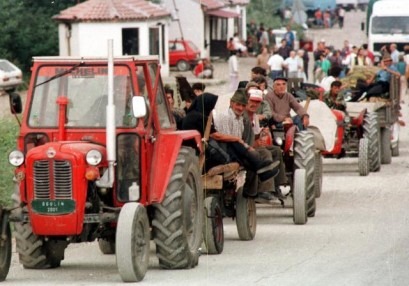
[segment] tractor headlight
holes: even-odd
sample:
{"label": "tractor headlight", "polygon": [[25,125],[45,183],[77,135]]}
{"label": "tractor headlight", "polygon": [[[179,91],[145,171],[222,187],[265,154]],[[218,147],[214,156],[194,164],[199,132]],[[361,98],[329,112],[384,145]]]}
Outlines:
{"label": "tractor headlight", "polygon": [[351,120],[352,119],[348,116],[345,116],[344,120],[345,124],[350,124]]}
{"label": "tractor headlight", "polygon": [[87,154],[86,156],[86,160],[89,165],[95,166],[99,164],[100,163],[102,159],[102,155],[99,151],[95,150],[90,150]]}
{"label": "tractor headlight", "polygon": [[281,146],[283,143],[283,139],[281,137],[277,137],[276,139],[275,137],[275,143],[279,146]]}
{"label": "tractor headlight", "polygon": [[21,151],[17,150],[13,151],[9,154],[9,160],[10,164],[16,167],[17,167],[21,166],[24,162],[24,155]]}

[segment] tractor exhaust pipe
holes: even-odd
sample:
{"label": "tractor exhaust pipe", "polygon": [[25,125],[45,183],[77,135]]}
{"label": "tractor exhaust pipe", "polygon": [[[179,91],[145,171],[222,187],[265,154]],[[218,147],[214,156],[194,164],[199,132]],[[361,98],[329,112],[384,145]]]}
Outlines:
{"label": "tractor exhaust pipe", "polygon": [[108,170],[104,174],[100,180],[96,181],[96,185],[101,188],[112,188],[114,181],[115,168],[114,168],[116,160],[116,139],[115,113],[114,96],[113,92],[114,88],[113,86],[114,82],[113,73],[114,69],[113,48],[113,41],[111,38],[108,42],[108,104],[106,108],[106,144],[107,152]]}

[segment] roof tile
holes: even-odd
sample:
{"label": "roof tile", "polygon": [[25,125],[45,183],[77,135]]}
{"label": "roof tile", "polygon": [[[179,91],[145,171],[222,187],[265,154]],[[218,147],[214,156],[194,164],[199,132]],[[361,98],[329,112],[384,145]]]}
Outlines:
{"label": "roof tile", "polygon": [[87,1],[61,11],[60,14],[54,16],[53,19],[59,21],[86,22],[111,21],[121,21],[138,20],[152,18],[158,18],[170,16],[170,12],[158,5],[144,0],[89,0]]}

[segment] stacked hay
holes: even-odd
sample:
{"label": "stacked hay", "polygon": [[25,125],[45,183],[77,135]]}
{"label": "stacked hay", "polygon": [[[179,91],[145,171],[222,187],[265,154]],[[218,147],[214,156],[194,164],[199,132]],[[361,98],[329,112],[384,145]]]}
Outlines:
{"label": "stacked hay", "polygon": [[371,78],[378,72],[380,68],[379,67],[371,66],[355,66],[352,71],[350,71],[346,77],[341,79],[341,81],[345,89],[354,89],[358,80],[366,81]]}

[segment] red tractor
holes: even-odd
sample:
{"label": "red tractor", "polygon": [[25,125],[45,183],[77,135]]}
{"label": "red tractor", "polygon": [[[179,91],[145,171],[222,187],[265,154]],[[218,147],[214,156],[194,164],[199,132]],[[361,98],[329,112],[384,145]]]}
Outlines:
{"label": "red tractor", "polygon": [[[176,131],[175,122],[164,94],[157,57],[141,57],[127,56],[112,58],[112,52],[108,58],[82,58],[34,57],[31,79],[16,148],[9,156],[10,163],[16,167],[14,180],[16,185],[13,197],[14,207],[0,209],[1,226],[0,247],[0,278],[5,278],[9,264],[10,234],[8,222],[13,222],[20,263],[26,268],[39,269],[60,267],[67,244],[98,240],[100,250],[105,254],[116,254],[119,273],[123,281],[130,282],[142,280],[148,268],[150,237],[154,240],[160,267],[168,269],[183,269],[195,267],[198,263],[199,252],[202,241],[203,217],[203,191],[197,154],[202,152],[200,133],[193,131]],[[20,97],[13,92],[10,96],[12,113],[18,113],[22,110]]]}

